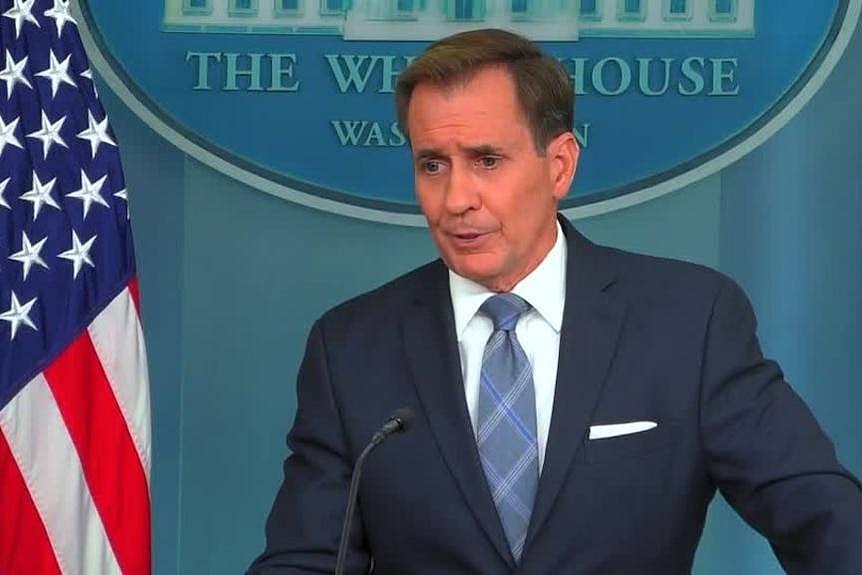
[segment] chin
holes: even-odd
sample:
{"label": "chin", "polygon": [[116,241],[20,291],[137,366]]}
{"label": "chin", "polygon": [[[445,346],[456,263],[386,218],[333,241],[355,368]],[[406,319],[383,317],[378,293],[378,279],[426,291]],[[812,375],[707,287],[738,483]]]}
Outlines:
{"label": "chin", "polygon": [[485,285],[499,275],[499,268],[495,265],[490,265],[490,262],[484,261],[475,261],[477,256],[460,256],[449,260],[452,262],[449,267],[457,274],[478,283]]}

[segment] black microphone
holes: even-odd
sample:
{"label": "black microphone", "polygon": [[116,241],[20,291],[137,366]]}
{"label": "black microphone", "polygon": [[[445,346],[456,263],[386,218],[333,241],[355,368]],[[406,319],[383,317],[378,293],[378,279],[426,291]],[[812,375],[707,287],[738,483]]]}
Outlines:
{"label": "black microphone", "polygon": [[414,413],[410,407],[402,407],[395,410],[381,428],[373,435],[371,440],[358,457],[354,466],[349,490],[347,510],[344,518],[336,562],[335,575],[343,575],[350,532],[358,490],[359,482],[365,461],[372,451],[390,436],[396,433],[403,433],[409,429],[414,419]]}

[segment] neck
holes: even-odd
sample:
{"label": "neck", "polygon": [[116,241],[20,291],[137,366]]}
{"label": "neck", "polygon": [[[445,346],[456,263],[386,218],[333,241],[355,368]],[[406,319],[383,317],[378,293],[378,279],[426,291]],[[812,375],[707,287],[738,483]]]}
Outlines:
{"label": "neck", "polygon": [[555,244],[557,239],[557,224],[555,217],[549,233],[543,234],[545,237],[540,244],[533,257],[526,261],[522,267],[512,273],[500,278],[495,278],[487,283],[481,282],[488,290],[497,293],[503,293],[511,291],[517,284],[535,270],[547,256]]}

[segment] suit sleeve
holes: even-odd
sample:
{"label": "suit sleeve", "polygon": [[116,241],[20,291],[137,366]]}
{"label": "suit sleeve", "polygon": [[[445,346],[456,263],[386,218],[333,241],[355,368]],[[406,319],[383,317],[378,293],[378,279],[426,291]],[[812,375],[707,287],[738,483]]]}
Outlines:
{"label": "suit sleeve", "polygon": [[[297,415],[287,440],[291,452],[284,465],[284,477],[266,524],[266,549],[250,568],[247,575],[297,575],[334,573],[341,526],[346,508],[352,465],[329,375],[326,348],[321,322],[317,322],[311,331],[297,381]],[[364,539],[359,516],[355,517],[345,572],[351,574],[368,573],[370,558],[362,543]]]}
{"label": "suit sleeve", "polygon": [[750,304],[740,288],[729,280],[725,280],[715,299],[705,344],[701,396],[701,435],[711,474],[726,499],[747,522],[767,538],[783,567],[790,575],[858,575],[862,562],[862,493],[859,482],[838,463],[833,446],[807,407],[785,381],[777,364],[763,358],[755,333],[756,323]]}

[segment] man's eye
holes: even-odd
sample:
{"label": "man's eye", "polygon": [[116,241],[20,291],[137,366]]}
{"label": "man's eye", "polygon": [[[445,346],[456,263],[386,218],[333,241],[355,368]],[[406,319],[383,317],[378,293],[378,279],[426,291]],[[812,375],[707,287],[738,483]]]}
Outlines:
{"label": "man's eye", "polygon": [[441,163],[437,160],[427,160],[422,163],[422,168],[425,173],[430,174],[434,174],[438,173],[441,169]]}
{"label": "man's eye", "polygon": [[500,162],[500,158],[495,156],[484,156],[479,159],[479,163],[481,167],[490,169],[498,166]]}

